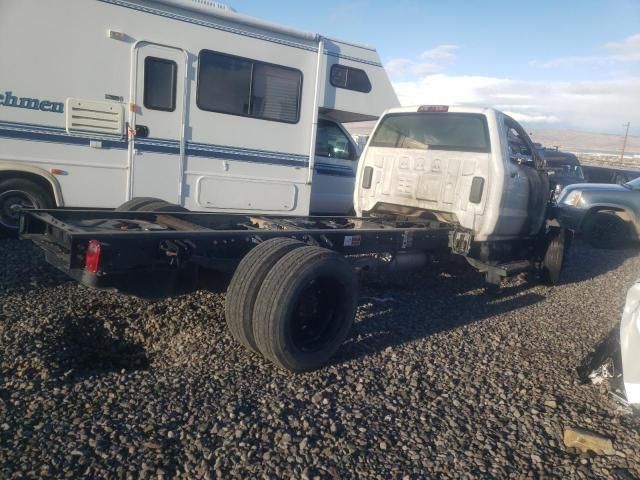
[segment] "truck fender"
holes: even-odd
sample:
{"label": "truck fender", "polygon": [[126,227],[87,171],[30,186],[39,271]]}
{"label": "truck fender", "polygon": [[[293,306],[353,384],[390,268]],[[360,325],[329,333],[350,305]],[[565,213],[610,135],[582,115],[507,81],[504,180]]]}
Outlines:
{"label": "truck fender", "polygon": [[54,201],[57,207],[61,207],[64,206],[62,191],[56,178],[48,171],[42,168],[20,162],[12,162],[2,161],[0,164],[0,176],[4,176],[11,177],[10,173],[16,173],[16,176],[25,177],[38,177],[49,185],[53,193]]}

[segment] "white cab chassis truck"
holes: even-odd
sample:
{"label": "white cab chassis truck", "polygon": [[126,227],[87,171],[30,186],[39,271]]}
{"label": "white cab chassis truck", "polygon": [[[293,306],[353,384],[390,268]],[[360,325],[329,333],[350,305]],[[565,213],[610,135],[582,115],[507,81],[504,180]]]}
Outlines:
{"label": "white cab chassis truck", "polygon": [[401,270],[426,266],[432,254],[460,255],[485,275],[490,285],[499,285],[501,278],[528,271],[550,284],[558,283],[571,236],[554,218],[547,176],[526,133],[513,119],[492,109],[423,106],[389,111],[382,116],[364,152],[358,173],[355,196],[359,217],[328,217],[253,215],[190,212],[181,206],[151,198],[134,198],[115,210],[26,210],[21,217],[21,237],[32,240],[46,252],[46,260],[85,285],[137,295],[162,297],[196,288],[200,271],[233,273],[226,295],[226,322],[233,335],[241,344],[282,368],[294,371],[312,370],[325,364],[348,336],[358,301],[356,272]]}
{"label": "white cab chassis truck", "polygon": [[4,0],[0,2],[0,43],[4,48],[0,60],[0,229],[17,231],[18,207],[114,208],[136,197],[156,197],[194,211],[291,215],[350,213],[359,150],[340,123],[375,119],[386,109],[399,103],[375,49],[281,26],[242,15],[208,0]]}

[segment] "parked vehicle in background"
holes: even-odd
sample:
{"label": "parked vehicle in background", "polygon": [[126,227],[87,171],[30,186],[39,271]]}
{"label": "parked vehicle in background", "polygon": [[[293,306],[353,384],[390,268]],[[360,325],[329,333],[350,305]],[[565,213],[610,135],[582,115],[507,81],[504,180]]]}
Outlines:
{"label": "parked vehicle in background", "polygon": [[558,148],[547,148],[537,143],[535,148],[543,160],[543,168],[549,176],[550,184],[551,189],[555,199],[559,195],[563,188],[571,184],[580,183],[584,183],[585,179],[582,167],[577,157],[571,153],[558,150]]}
{"label": "parked vehicle in background", "polygon": [[586,165],[582,166],[585,176],[585,180],[590,183],[600,183],[623,184],[640,177],[640,170],[627,169],[612,167]]}
{"label": "parked vehicle in background", "polygon": [[[358,149],[340,123],[375,119],[387,108],[398,105],[397,97],[375,49],[247,17],[208,1],[180,0],[66,0],[54,3],[34,0],[3,0],[0,18],[0,45],[15,45],[0,56],[0,227],[16,232],[19,206],[114,208],[135,197],[156,197],[195,211],[296,215],[315,213],[345,214],[351,210]],[[17,19],[47,18],[39,27],[27,28]]]}
{"label": "parked vehicle in background", "polygon": [[565,188],[558,199],[558,216],[562,224],[578,232],[582,232],[589,243],[598,248],[618,248],[639,237],[640,233],[640,177],[621,185],[613,184],[579,184],[571,185]]}
{"label": "parked vehicle in background", "polygon": [[620,341],[623,377],[627,401],[640,407],[640,280],[632,286],[628,292],[620,327]]}

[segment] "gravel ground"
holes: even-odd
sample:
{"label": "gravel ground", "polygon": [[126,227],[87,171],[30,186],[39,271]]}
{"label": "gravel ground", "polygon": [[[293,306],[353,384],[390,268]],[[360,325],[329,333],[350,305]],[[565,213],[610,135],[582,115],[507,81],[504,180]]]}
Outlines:
{"label": "gravel ground", "polygon": [[[480,276],[454,264],[447,273],[430,272],[366,281],[354,331],[332,365],[311,374],[295,375],[276,370],[268,362],[243,350],[227,333],[223,315],[224,294],[201,290],[183,297],[153,303],[99,292],[76,285],[44,262],[38,250],[29,243],[0,238],[0,477],[171,478],[454,478],[479,477],[634,478],[640,476],[640,420],[593,385],[580,385],[574,369],[619,319],[626,289],[640,274],[639,248],[611,252],[593,250],[580,244],[574,249],[564,285],[552,289],[514,280],[497,297],[485,294]],[[562,434],[566,426],[586,428],[614,439],[615,456],[582,455],[563,447]]]}

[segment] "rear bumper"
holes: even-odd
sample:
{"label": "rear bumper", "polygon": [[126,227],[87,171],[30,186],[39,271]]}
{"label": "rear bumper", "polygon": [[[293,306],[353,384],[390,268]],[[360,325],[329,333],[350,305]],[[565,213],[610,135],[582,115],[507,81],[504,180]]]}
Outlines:
{"label": "rear bumper", "polygon": [[129,269],[123,272],[103,272],[93,273],[83,268],[70,268],[70,263],[69,253],[55,244],[37,235],[24,237],[31,240],[43,250],[47,262],[83,285],[91,288],[121,293],[149,299],[162,298],[187,293],[197,287],[198,269],[196,265],[189,263],[184,265],[179,269],[171,267],[154,267]]}

